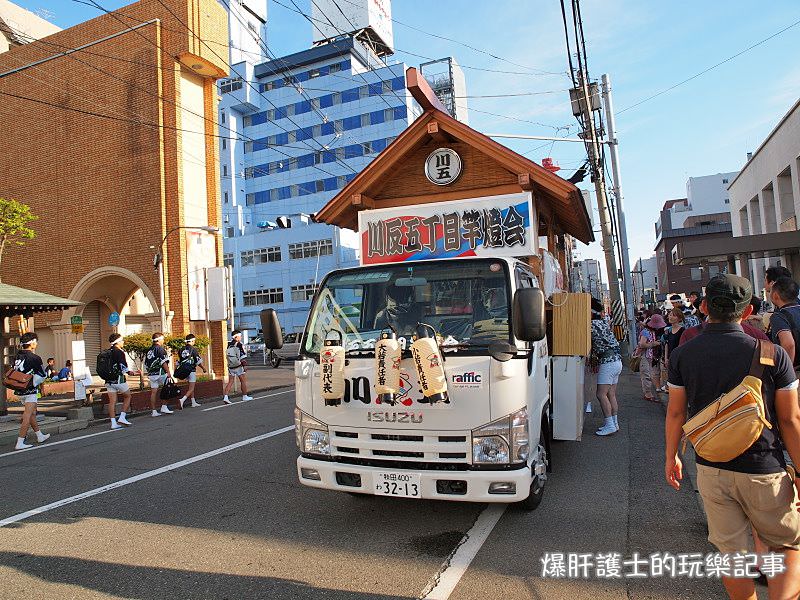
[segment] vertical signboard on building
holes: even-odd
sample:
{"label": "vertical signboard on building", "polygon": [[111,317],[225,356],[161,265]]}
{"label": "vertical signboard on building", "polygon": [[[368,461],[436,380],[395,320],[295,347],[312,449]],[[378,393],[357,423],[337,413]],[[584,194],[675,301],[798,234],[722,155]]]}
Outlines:
{"label": "vertical signboard on building", "polygon": [[189,320],[206,321],[206,300],[207,296],[205,271],[216,266],[216,240],[214,234],[198,231],[188,230],[186,234],[188,289],[189,297]]}

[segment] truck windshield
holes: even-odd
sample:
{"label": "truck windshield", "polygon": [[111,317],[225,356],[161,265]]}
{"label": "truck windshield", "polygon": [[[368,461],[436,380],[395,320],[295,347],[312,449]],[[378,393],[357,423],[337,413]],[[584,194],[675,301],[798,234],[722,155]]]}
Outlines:
{"label": "truck windshield", "polygon": [[304,346],[306,352],[316,354],[327,337],[334,331],[342,334],[346,351],[373,349],[381,331],[393,327],[400,337],[405,337],[409,345],[418,321],[431,325],[444,339],[444,346],[483,347],[497,341],[509,341],[509,308],[510,294],[506,264],[497,260],[446,260],[363,268],[334,274],[328,277],[316,298],[311,314]]}

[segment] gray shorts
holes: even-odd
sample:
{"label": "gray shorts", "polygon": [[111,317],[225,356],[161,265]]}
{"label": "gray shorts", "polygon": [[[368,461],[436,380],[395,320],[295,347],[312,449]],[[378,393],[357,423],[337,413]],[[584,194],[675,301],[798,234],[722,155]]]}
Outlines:
{"label": "gray shorts", "polygon": [[245,371],[245,370],[244,366],[240,366],[236,368],[234,368],[229,370],[230,375],[235,376],[239,376],[244,375]]}
{"label": "gray shorts", "polygon": [[148,376],[150,387],[154,389],[157,389],[163,386],[166,380],[166,375],[164,374],[162,375],[150,375]]}
{"label": "gray shorts", "polygon": [[21,396],[18,396],[19,401],[25,404],[36,404],[38,401],[38,396],[35,392],[34,394],[30,394]]}
{"label": "gray shorts", "polygon": [[120,393],[124,394],[129,392],[129,387],[128,383],[107,383],[106,387],[109,392]]}
{"label": "gray shorts", "polygon": [[184,379],[189,383],[195,383],[197,379],[197,375],[195,371],[193,371]]}

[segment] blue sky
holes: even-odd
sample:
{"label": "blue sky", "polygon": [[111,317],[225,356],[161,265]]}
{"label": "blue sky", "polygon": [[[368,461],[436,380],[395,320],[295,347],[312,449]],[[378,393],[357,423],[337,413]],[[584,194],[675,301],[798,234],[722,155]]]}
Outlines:
{"label": "blue sky", "polygon": [[[738,170],[800,95],[800,64],[795,60],[800,39],[800,25],[679,88],[625,112],[624,108],[691,76],[800,20],[800,4],[795,0],[703,2],[680,0],[661,2],[634,0],[583,0],[583,12],[590,76],[598,79],[603,72],[611,74],[620,143],[620,160],[632,259],[651,254],[655,239],[653,223],[664,200],[684,196],[687,177]],[[509,74],[464,68],[469,96],[550,92],[538,95],[500,98],[469,98],[470,124],[481,132],[574,136],[577,130],[568,102],[567,62],[558,0],[495,0],[488,2],[457,0],[394,0],[391,15],[403,23],[466,43],[528,68],[516,66],[448,41],[439,39],[394,23],[395,47],[432,58],[455,56],[462,65],[532,74]],[[310,46],[312,26],[301,16],[269,0],[268,45],[274,54],[285,55]],[[566,177],[581,163],[585,152],[580,144],[524,141],[500,140],[538,162],[549,155],[559,162]],[[51,21],[64,28],[101,14],[99,10],[73,0],[13,0],[30,10],[45,9]],[[394,58],[413,66],[424,60],[399,51]],[[598,243],[580,251],[580,256],[602,258]],[[129,3],[116,0],[98,0],[105,8],[114,9]],[[310,13],[310,0],[295,0],[304,12]],[[562,75],[536,75],[533,69]],[[479,110],[514,118],[494,117]]]}

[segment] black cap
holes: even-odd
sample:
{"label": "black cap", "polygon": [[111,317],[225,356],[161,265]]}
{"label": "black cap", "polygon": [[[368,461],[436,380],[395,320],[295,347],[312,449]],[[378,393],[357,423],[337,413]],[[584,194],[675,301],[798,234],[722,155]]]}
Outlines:
{"label": "black cap", "polygon": [[732,274],[721,274],[712,278],[707,284],[705,300],[709,308],[715,312],[731,312],[738,313],[744,311],[749,304],[752,296],[752,286],[749,280]]}

